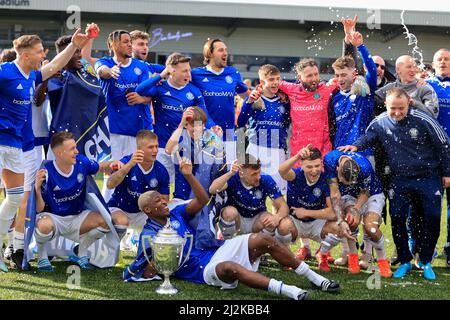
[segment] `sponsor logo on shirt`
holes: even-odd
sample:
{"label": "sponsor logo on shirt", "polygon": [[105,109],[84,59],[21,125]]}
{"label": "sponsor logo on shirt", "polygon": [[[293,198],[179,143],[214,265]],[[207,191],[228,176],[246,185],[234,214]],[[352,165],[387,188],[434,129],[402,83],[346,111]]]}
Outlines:
{"label": "sponsor logo on shirt", "polygon": [[18,90],[22,90],[23,88],[22,84],[20,84],[15,88]]}
{"label": "sponsor logo on shirt", "polygon": [[208,78],[205,77],[202,81],[203,82],[209,82]]}
{"label": "sponsor logo on shirt", "polygon": [[30,100],[20,100],[14,99],[13,102],[14,104],[23,105],[27,105],[32,103],[32,101]]}
{"label": "sponsor logo on shirt", "polygon": [[115,84],[115,88],[116,87],[120,89],[123,89],[134,88],[138,86],[138,84],[137,83],[121,84],[120,84],[116,82]]}
{"label": "sponsor logo on shirt", "polygon": [[64,197],[59,199],[55,198],[55,201],[57,204],[68,201],[72,201],[79,197],[80,195],[81,197],[82,191],[81,189],[80,191],[71,196]]}
{"label": "sponsor logo on shirt", "polygon": [[202,93],[204,97],[234,97],[235,93],[233,92],[228,92],[224,91],[216,92],[203,91]]}
{"label": "sponsor logo on shirt", "polygon": [[164,94],[167,96],[171,96],[171,95],[170,91],[168,91]]}
{"label": "sponsor logo on shirt", "polygon": [[56,188],[53,189],[53,191],[60,191],[61,190],[59,186],[58,185],[54,187]]}
{"label": "sponsor logo on shirt", "polygon": [[127,189],[127,193],[132,196],[135,197],[139,198],[138,197],[142,194],[136,191],[133,191],[128,188]]}
{"label": "sponsor logo on shirt", "polygon": [[181,106],[174,106],[163,104],[161,104],[161,107],[166,110],[172,110],[174,111],[183,112],[183,107]]}
{"label": "sponsor logo on shirt", "polygon": [[323,110],[324,106],[319,104],[317,105],[300,106],[296,106],[292,107],[294,111],[318,111]]}

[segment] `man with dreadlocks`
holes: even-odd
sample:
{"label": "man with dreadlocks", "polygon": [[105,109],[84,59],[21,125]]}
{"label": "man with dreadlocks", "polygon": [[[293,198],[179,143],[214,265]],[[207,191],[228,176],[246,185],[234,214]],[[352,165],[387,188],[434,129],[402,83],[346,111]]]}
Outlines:
{"label": "man with dreadlocks", "polygon": [[[149,78],[149,72],[147,64],[139,60],[132,57],[132,42],[130,32],[123,30],[116,30],[109,34],[107,42],[111,55],[110,57],[104,57],[98,60],[95,64],[95,69],[100,79],[100,83],[106,100],[108,114],[111,145],[111,151],[112,159],[120,159],[124,156],[133,153],[136,148],[136,135],[138,131],[143,129],[152,130],[152,119],[150,111],[150,98],[143,97],[136,93],[135,89],[140,83]],[[105,200],[109,201],[109,196],[104,191]]]}
{"label": "man with dreadlocks", "polygon": [[[381,276],[386,277],[391,277],[392,273],[386,255],[384,245],[384,237],[379,227],[381,223],[381,215],[385,201],[385,197],[382,191],[381,183],[379,179],[376,175],[368,159],[361,154],[350,152],[344,152],[336,150],[325,155],[324,159],[325,175],[328,180],[330,191],[331,202],[337,218],[337,224],[348,231],[351,231],[354,239],[347,238],[349,248],[348,259],[348,269],[350,273],[355,274],[360,272],[359,261],[356,244],[356,237],[358,233],[358,226],[362,219],[364,228],[364,237],[371,242],[377,253],[377,260]],[[309,148],[302,149],[308,154]]]}

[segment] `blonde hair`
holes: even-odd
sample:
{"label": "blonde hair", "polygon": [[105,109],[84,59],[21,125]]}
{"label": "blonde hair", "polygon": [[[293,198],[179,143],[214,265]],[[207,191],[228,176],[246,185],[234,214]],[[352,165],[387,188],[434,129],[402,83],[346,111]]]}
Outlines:
{"label": "blonde hair", "polygon": [[37,35],[23,35],[13,41],[13,45],[14,49],[19,56],[24,50],[31,48],[37,44],[42,43],[42,42],[41,38]]}
{"label": "blonde hair", "polygon": [[204,44],[203,49],[203,54],[204,58],[203,63],[204,65],[208,65],[213,54],[214,50],[214,44],[217,42],[223,42],[221,39],[217,38],[213,39],[210,39]]}
{"label": "blonde hair", "polygon": [[150,199],[158,192],[154,190],[152,190],[141,194],[138,199],[138,206],[141,211],[144,212],[144,208],[148,206],[149,204]]}
{"label": "blonde hair", "polygon": [[137,39],[141,39],[149,41],[150,36],[149,35],[148,33],[138,30],[133,30],[135,31],[130,32],[130,34],[132,41]]}
{"label": "blonde hair", "polygon": [[190,57],[189,57],[177,52],[175,52],[168,56],[168,57],[166,61],[166,65],[169,66],[175,66],[179,64],[179,63],[183,63],[190,62]]}
{"label": "blonde hair", "polygon": [[335,71],[337,69],[341,70],[346,68],[355,69],[355,62],[353,59],[353,58],[346,56],[338,58],[332,65],[332,67]]}
{"label": "blonde hair", "polygon": [[275,66],[270,64],[265,64],[260,67],[258,71],[258,74],[260,78],[264,77],[264,78],[270,75],[276,75],[281,73],[279,69]]}

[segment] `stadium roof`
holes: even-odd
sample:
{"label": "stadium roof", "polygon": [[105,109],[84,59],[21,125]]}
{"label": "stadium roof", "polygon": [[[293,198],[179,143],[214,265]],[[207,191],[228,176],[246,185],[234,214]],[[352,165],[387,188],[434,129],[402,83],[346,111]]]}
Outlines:
{"label": "stadium roof", "polygon": [[67,11],[75,2],[82,12],[105,13],[120,13],[138,15],[152,15],[185,16],[211,18],[215,17],[241,19],[262,19],[284,21],[296,21],[301,24],[310,21],[329,22],[338,20],[342,17],[351,16],[358,14],[361,22],[377,19],[378,24],[399,25],[402,8],[407,8],[405,15],[405,23],[410,25],[444,27],[450,26],[450,2],[437,1],[430,6],[428,2],[415,3],[408,1],[379,0],[373,3],[350,0],[316,0],[312,1],[290,0],[143,0],[61,0],[57,1],[51,0],[11,0],[0,2],[0,8],[11,9],[58,11]]}

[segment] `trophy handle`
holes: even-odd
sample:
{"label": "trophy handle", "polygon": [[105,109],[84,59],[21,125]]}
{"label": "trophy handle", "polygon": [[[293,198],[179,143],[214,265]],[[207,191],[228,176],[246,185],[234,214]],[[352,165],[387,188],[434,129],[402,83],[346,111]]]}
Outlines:
{"label": "trophy handle", "polygon": [[[189,249],[187,254],[185,258],[182,263],[181,263],[179,267],[181,267],[189,258],[193,244],[193,234],[185,234],[185,245],[187,241],[187,239],[190,239]],[[183,248],[184,250],[184,246],[183,244]]]}
{"label": "trophy handle", "polygon": [[151,249],[152,247],[152,240],[151,236],[147,235],[146,236],[142,236],[142,247],[144,255],[148,263],[151,264],[151,259],[149,259],[149,258],[146,251],[145,240],[148,239],[150,246]]}

